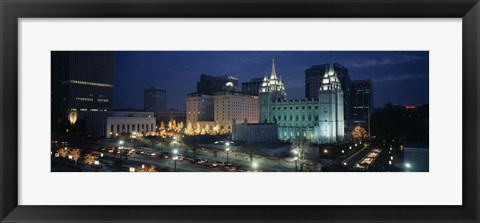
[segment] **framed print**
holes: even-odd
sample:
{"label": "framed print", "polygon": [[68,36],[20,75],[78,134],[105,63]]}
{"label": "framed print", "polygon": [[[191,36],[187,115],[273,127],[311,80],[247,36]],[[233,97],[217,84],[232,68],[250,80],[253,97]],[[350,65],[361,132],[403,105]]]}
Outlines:
{"label": "framed print", "polygon": [[187,221],[210,222],[277,222],[286,221],[345,222],[478,222],[479,185],[478,120],[478,43],[479,1],[270,1],[265,2],[207,1],[40,1],[2,1],[1,101],[0,132],[2,182],[0,212],[2,222],[93,222],[109,221],[130,222],[177,222]]}

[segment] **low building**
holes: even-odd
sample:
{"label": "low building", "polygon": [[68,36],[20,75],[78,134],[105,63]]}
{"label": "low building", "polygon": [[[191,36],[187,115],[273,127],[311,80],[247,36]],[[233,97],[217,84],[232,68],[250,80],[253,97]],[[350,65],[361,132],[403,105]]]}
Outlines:
{"label": "low building", "polygon": [[156,121],[153,112],[124,111],[114,111],[109,113],[106,117],[102,117],[89,119],[87,123],[87,131],[91,134],[95,136],[108,138],[118,136],[124,134],[136,132],[145,136],[155,134],[156,128]]}
{"label": "low building", "polygon": [[155,114],[156,119],[157,123],[161,123],[162,122],[166,124],[173,120],[177,123],[182,123],[186,124],[186,112],[182,111],[180,111],[177,109],[169,109],[169,110],[156,113]]}
{"label": "low building", "polygon": [[246,122],[239,124],[233,124],[232,140],[237,141],[243,141],[249,143],[257,143],[270,141],[274,141],[278,139],[278,129],[277,124],[257,123],[247,123]]}

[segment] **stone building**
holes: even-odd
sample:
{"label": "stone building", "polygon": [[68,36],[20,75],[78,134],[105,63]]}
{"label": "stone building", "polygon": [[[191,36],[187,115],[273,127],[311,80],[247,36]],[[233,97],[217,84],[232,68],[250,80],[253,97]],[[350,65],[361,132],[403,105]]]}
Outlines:
{"label": "stone building", "polygon": [[272,62],[272,69],[270,77],[265,76],[259,94],[259,115],[261,123],[275,123],[278,127],[278,139],[288,141],[300,138],[308,140],[317,143],[341,143],[344,139],[344,111],[343,94],[340,82],[331,62],[324,71],[322,84],[319,91],[319,99],[288,100],[284,84],[281,77],[277,77],[274,60]]}

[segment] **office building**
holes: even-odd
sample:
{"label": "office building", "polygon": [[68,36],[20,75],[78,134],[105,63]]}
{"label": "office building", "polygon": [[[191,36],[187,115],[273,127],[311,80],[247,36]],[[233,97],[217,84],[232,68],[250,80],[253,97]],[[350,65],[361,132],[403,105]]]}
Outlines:
{"label": "office building", "polygon": [[370,134],[370,122],[369,124],[370,117],[373,111],[373,97],[372,80],[356,80],[351,82],[350,88],[351,90],[351,118],[354,125],[362,125]]}
{"label": "office building", "polygon": [[75,126],[78,121],[85,122],[87,118],[92,118],[106,116],[105,112],[111,109],[113,104],[114,57],[112,52],[82,51],[51,51],[51,72],[52,76],[51,81],[51,118],[52,130],[57,131],[67,129],[71,126]]}
{"label": "office building", "polygon": [[216,92],[219,91],[237,91],[238,89],[238,78],[235,77],[230,75],[231,76],[213,76],[205,74],[202,74],[198,83],[197,81],[197,89],[196,93],[206,95],[212,95]]}
{"label": "office building", "polygon": [[248,123],[258,123],[258,96],[238,92],[226,91],[215,92],[214,96],[204,95],[194,93],[187,95],[187,128],[192,131],[194,131],[188,134],[211,134],[209,133],[222,134],[231,133],[232,131],[233,119],[245,121]]}
{"label": "office building", "polygon": [[258,95],[259,93],[260,88],[263,82],[263,78],[254,78],[250,80],[252,81],[242,83],[242,92],[254,95]]}
{"label": "office building", "polygon": [[166,90],[161,89],[156,87],[151,87],[149,88],[144,90],[144,110],[147,112],[152,112],[157,113],[163,111],[165,111],[167,108]]}

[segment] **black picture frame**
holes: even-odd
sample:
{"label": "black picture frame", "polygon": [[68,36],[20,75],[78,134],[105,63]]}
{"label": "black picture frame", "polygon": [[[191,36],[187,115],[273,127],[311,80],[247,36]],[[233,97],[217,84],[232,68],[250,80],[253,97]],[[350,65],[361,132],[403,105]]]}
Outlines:
{"label": "black picture frame", "polygon": [[[2,222],[190,222],[434,222],[479,222],[479,203],[480,199],[479,170],[480,163],[478,138],[479,60],[479,26],[480,6],[477,0],[369,0],[365,1],[351,0],[243,0],[145,0],[141,1],[129,0],[112,1],[74,0],[15,0],[0,0],[1,23],[0,28],[1,43],[0,60],[1,73],[0,78],[1,87],[0,138],[0,218]],[[18,157],[17,153],[18,143],[18,77],[17,73],[18,55],[18,18],[73,18],[75,17],[97,18],[166,17],[210,17],[214,18],[241,17],[275,18],[314,17],[352,18],[356,17],[387,18],[462,18],[462,41],[463,53],[462,73],[454,74],[455,78],[462,78],[463,168],[463,206],[457,206],[26,206],[18,205]]]}

